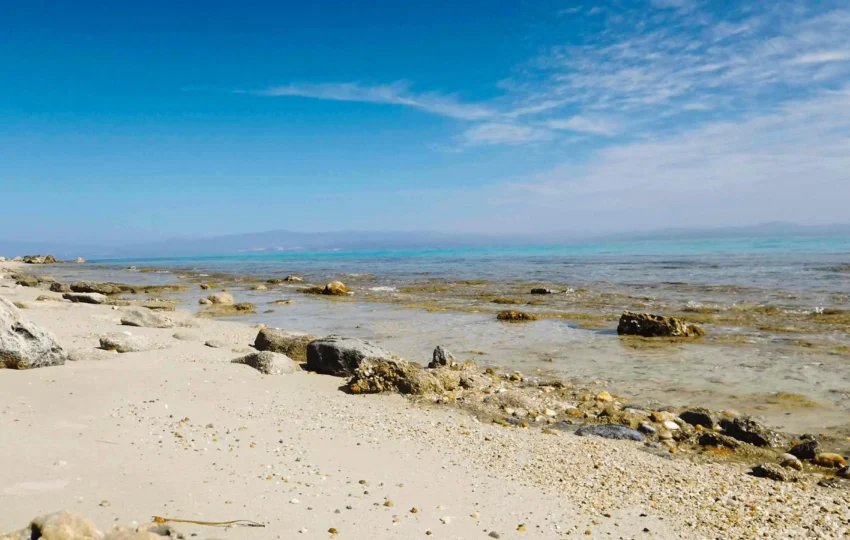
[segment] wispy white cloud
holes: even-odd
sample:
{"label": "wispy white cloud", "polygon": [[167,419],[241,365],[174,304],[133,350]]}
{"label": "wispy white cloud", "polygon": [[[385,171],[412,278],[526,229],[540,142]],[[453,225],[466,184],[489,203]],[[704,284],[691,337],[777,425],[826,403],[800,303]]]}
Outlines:
{"label": "wispy white cloud", "polygon": [[822,93],[812,98],[790,102],[774,113],[757,115],[738,121],[714,122],[668,137],[613,146],[599,152],[589,161],[563,164],[524,180],[502,185],[491,197],[492,204],[511,204],[534,216],[544,216],[546,207],[579,212],[600,225],[606,220],[641,217],[644,226],[671,225],[670,216],[675,215],[691,224],[726,222],[734,215],[743,221],[790,219],[809,221],[842,219],[842,208],[850,198],[847,172],[850,168],[850,89],[849,85],[839,91]]}
{"label": "wispy white cloud", "polygon": [[597,119],[580,116],[574,116],[567,119],[557,119],[549,120],[546,124],[550,129],[563,130],[600,135],[611,136],[616,134],[618,130],[617,125],[612,121],[605,119]]}
{"label": "wispy white cloud", "polygon": [[465,143],[472,146],[484,144],[504,144],[513,145],[546,140],[552,137],[548,130],[515,124],[494,122],[490,122],[477,125],[465,131],[462,138]]}
{"label": "wispy white cloud", "polygon": [[850,50],[835,50],[833,51],[824,51],[808,53],[800,55],[792,60],[792,64],[819,64],[833,62],[845,62],[850,61]]}
{"label": "wispy white cloud", "polygon": [[386,85],[365,85],[355,83],[294,84],[270,88],[257,93],[268,96],[291,96],[340,101],[378,103],[416,108],[437,115],[466,120],[482,120],[492,117],[495,113],[484,105],[463,103],[453,96],[434,92],[418,93],[411,92],[409,83],[402,81]]}

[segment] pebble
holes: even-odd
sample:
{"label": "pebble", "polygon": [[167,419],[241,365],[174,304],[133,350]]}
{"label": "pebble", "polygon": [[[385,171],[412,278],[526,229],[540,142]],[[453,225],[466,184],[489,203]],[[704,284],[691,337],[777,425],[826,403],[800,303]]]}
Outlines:
{"label": "pebble", "polygon": [[680,429],[679,425],[674,422],[674,421],[669,420],[663,422],[664,427],[671,431],[675,431]]}
{"label": "pebble", "polygon": [[501,536],[498,532],[494,531],[492,531],[487,535],[492,538],[497,539],[501,538]]}
{"label": "pebble", "polygon": [[298,499],[294,498],[290,500],[290,504],[299,504],[300,501]]}
{"label": "pebble", "polygon": [[638,430],[647,435],[653,436],[657,434],[657,430],[650,424],[646,422],[641,422],[638,427]]}
{"label": "pebble", "polygon": [[441,518],[440,517],[440,522],[444,524],[448,524],[451,522],[451,518],[449,516],[445,516]]}

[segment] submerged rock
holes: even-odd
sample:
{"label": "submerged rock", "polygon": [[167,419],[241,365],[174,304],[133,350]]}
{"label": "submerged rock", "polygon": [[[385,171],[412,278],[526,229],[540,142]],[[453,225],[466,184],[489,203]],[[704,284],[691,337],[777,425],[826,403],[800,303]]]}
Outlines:
{"label": "submerged rock", "polygon": [[530,292],[530,294],[535,295],[544,295],[557,294],[559,291],[553,289],[543,288],[532,288]]}
{"label": "submerged rock", "polygon": [[294,275],[287,275],[283,280],[283,281],[288,282],[301,282],[305,281],[301,277]]}
{"label": "submerged rock", "polygon": [[512,310],[505,310],[507,311],[502,311],[497,314],[497,320],[501,321],[512,322],[521,322],[534,321],[539,318],[535,315],[529,314],[524,312]]}
{"label": "submerged rock", "polygon": [[168,317],[145,308],[133,307],[135,308],[128,308],[123,311],[120,323],[127,326],[155,328],[171,328],[177,325]]}
{"label": "submerged rock", "polygon": [[248,315],[256,312],[256,307],[253,303],[246,302],[235,304],[212,304],[207,308],[197,313],[197,317],[209,318],[238,315]]}
{"label": "submerged rock", "polygon": [[442,346],[437,346],[433,352],[432,359],[428,366],[430,368],[435,368],[443,366],[451,366],[455,361],[453,354]]}
{"label": "submerged rock", "polygon": [[339,376],[352,376],[364,360],[394,360],[398,359],[391,353],[380,347],[362,339],[332,336],[311,341],[307,348],[307,368],[318,373]]}
{"label": "submerged rock", "polygon": [[274,375],[291,374],[300,371],[299,364],[285,355],[269,351],[262,351],[254,353],[232,360],[232,363],[248,365],[267,375]]}
{"label": "submerged rock", "polygon": [[221,292],[210,294],[207,298],[211,304],[230,305],[234,304],[234,297],[230,293],[226,292]]}
{"label": "submerged rock", "polygon": [[66,293],[61,297],[75,303],[102,304],[108,300],[107,296],[99,293]]}
{"label": "submerged rock", "polygon": [[699,327],[676,318],[643,313],[636,313],[625,311],[621,317],[617,329],[618,335],[632,335],[644,337],[697,337],[704,336],[705,332]]}
{"label": "submerged rock", "polygon": [[645,436],[639,431],[624,426],[612,424],[606,424],[602,425],[593,425],[585,426],[577,430],[575,434],[579,436],[585,436],[592,435],[605,438],[631,440],[642,442],[645,440]]}
{"label": "submerged rock", "polygon": [[254,343],[254,347],[260,351],[269,351],[281,353],[286,355],[297,362],[307,362],[307,348],[309,343],[317,339],[317,336],[299,332],[292,332],[283,330],[267,328],[264,328],[259,331]]}
{"label": "submerged rock", "polygon": [[726,434],[738,440],[760,447],[778,446],[783,438],[779,434],[760,424],[751,417],[738,417],[731,420],[725,418],[721,422],[721,426]]}
{"label": "submerged rock", "polygon": [[82,257],[78,257],[72,261],[74,262],[72,263],[81,264],[86,262],[86,260]]}
{"label": "submerged rock", "polygon": [[4,297],[0,297],[0,367],[12,369],[31,369],[65,364],[67,356],[52,334],[23,317],[15,306]]}

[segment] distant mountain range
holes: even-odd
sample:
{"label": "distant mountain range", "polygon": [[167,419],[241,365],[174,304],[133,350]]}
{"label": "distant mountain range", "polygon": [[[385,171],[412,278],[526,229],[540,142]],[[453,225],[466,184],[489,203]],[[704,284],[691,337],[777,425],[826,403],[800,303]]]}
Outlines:
{"label": "distant mountain range", "polygon": [[718,239],[816,237],[850,237],[850,224],[819,226],[807,226],[781,222],[773,222],[743,227],[665,229],[652,231],[601,235],[578,235],[564,232],[530,235],[495,235],[424,232],[376,232],[350,231],[307,233],[281,230],[193,239],[180,239],[119,246],[71,245],[47,241],[41,242],[0,241],[0,255],[8,257],[30,254],[52,254],[60,258],[135,258],[218,255],[246,253],[420,249],[599,243]]}

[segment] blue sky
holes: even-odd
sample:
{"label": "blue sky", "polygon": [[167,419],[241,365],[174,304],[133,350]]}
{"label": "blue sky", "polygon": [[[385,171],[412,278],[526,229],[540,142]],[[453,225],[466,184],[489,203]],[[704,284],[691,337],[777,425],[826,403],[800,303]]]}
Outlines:
{"label": "blue sky", "polygon": [[846,222],[850,189],[850,6],[845,2],[752,2],[684,0],[601,2],[177,2],[28,2],[0,4],[0,181],[4,211],[0,213],[2,235],[22,239],[104,243],[279,229],[322,231],[347,229],[488,232],[603,232],[677,226],[738,225],[775,220],[815,223]]}

